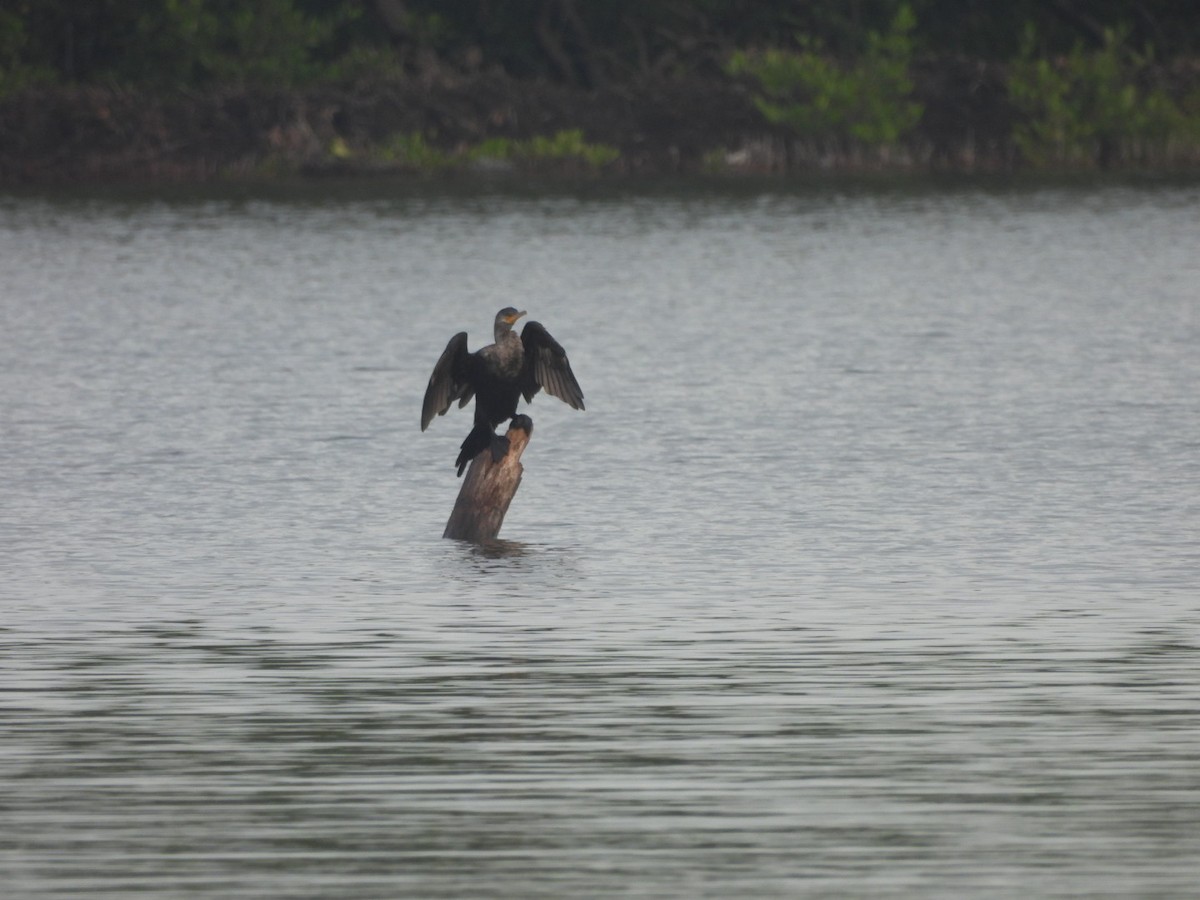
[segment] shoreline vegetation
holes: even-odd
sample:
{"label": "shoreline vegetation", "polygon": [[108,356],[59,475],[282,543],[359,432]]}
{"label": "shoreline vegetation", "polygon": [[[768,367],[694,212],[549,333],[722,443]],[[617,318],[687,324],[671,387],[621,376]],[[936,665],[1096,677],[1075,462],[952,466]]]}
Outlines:
{"label": "shoreline vegetation", "polygon": [[1085,17],[1069,2],[1041,4],[1059,14],[1037,22],[1026,4],[950,39],[922,23],[950,8],[944,1],[856,3],[853,22],[838,16],[847,4],[814,2],[805,7],[810,21],[733,1],[642,3],[615,1],[603,11],[564,0],[517,3],[524,16],[482,2],[449,4],[459,18],[433,3],[357,3],[334,0],[155,0],[126,22],[117,1],[97,0],[82,23],[65,0],[24,4],[24,16],[0,12],[0,186],[62,183],[240,181],[351,175],[440,176],[510,174],[558,176],[847,172],[1200,171],[1200,16],[1181,13],[1168,1],[1140,4],[1140,19],[1123,21],[1121,4],[1090,3]]}

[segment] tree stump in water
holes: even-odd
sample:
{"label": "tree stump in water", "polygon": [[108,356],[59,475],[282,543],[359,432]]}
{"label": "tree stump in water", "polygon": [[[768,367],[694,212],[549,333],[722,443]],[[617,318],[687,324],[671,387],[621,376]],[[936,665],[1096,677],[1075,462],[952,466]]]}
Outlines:
{"label": "tree stump in water", "polygon": [[514,418],[506,434],[509,444],[508,452],[496,463],[489,448],[482,451],[471,461],[442,538],[482,543],[496,538],[508,508],[520,483],[523,467],[519,460],[531,436],[533,424],[528,416],[521,415]]}

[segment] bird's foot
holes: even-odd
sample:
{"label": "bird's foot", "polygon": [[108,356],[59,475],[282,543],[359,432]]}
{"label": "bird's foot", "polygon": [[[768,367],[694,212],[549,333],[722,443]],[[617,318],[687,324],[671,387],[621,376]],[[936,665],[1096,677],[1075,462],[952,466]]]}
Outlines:
{"label": "bird's foot", "polygon": [[510,445],[509,439],[505,437],[494,435],[491,442],[491,450],[493,463],[499,463],[508,452]]}
{"label": "bird's foot", "polygon": [[510,428],[514,428],[522,430],[531,435],[533,428],[533,420],[527,415],[523,414],[519,414],[512,417],[510,424]]}

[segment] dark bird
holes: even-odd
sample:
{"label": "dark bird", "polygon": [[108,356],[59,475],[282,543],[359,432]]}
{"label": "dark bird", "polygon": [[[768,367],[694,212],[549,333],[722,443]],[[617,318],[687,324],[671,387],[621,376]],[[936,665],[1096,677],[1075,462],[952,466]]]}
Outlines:
{"label": "dark bird", "polygon": [[515,417],[519,397],[523,395],[527,403],[542,389],[576,409],[584,410],[583,395],[563,349],[540,323],[529,320],[519,336],[513,332],[514,323],[526,313],[507,306],[496,314],[494,326],[494,343],[471,353],[467,351],[467,332],[460,332],[451,339],[434,368],[423,401],[421,427],[423,432],[436,415],[444,415],[456,399],[461,409],[475,396],[474,427],[463,442],[456,463],[460,477],[469,462],[484,449],[491,448],[494,461],[498,462],[508,450],[508,440],[495,434],[497,425]]}

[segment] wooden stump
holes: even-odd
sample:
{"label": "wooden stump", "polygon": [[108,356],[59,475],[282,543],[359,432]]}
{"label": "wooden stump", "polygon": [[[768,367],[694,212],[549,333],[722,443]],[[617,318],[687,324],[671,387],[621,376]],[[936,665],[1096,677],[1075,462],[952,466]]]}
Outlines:
{"label": "wooden stump", "polygon": [[486,449],[477,455],[470,464],[442,538],[481,543],[495,539],[522,477],[523,469],[519,459],[530,439],[533,423],[528,416],[521,415],[514,418],[506,434],[510,447],[498,463],[493,461],[491,449]]}

